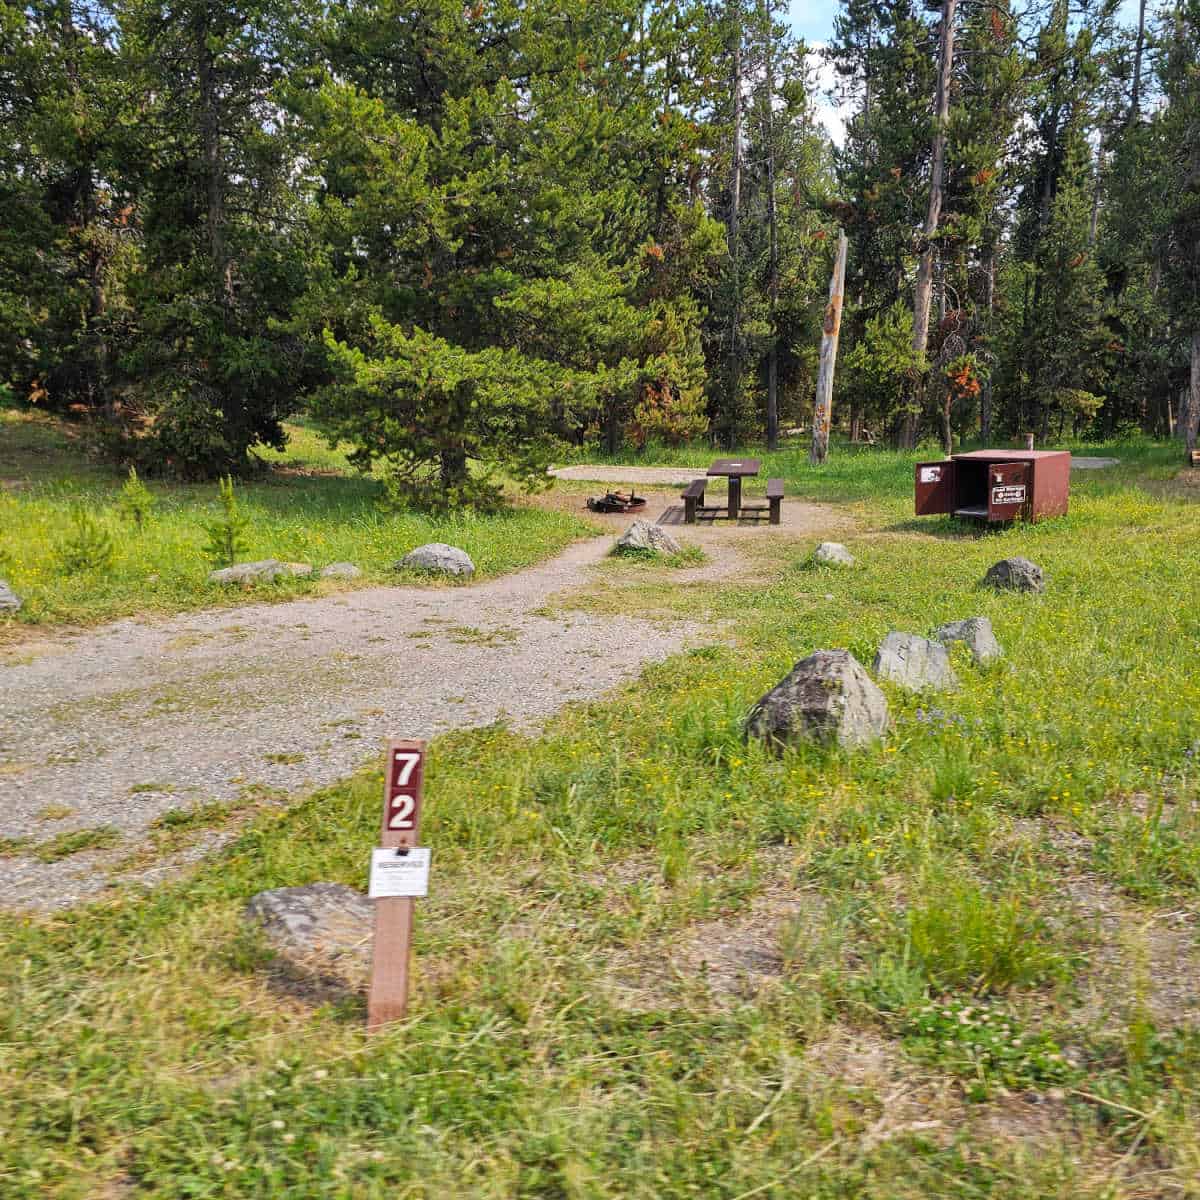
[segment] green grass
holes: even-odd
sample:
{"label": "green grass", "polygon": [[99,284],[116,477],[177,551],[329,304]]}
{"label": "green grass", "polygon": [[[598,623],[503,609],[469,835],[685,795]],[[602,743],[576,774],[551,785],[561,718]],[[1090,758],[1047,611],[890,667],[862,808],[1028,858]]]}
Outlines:
{"label": "green grass", "polygon": [[[1200,824],[1194,755],[1200,740],[1200,684],[1195,669],[1200,508],[1134,485],[1162,483],[1174,449],[1142,446],[1123,475],[1076,479],[1070,517],[979,536],[945,521],[909,521],[910,468],[881,456],[878,499],[868,502],[865,463],[836,486],[855,494],[854,571],[811,566],[811,539],[756,541],[755,578],[677,588],[668,572],[613,561],[584,600],[601,620],[613,597],[649,613],[709,614],[736,638],[674,657],[606,701],[568,708],[534,736],[493,728],[440,737],[431,748],[422,839],[435,850],[431,896],[419,904],[411,1020],[368,1040],[361,996],[298,999],[238,914],[257,890],[326,878],[361,887],[380,818],[378,772],[252,817],[233,845],[189,879],[50,919],[0,917],[0,1128],[0,1191],[12,1196],[345,1197],[755,1197],[1115,1200],[1195,1193],[1200,1165],[1200,1045],[1191,1014],[1154,999],[1195,989],[1196,949],[1155,950],[1152,930],[1200,905]],[[854,754],[802,745],[779,756],[743,739],[740,725],[752,701],[812,649],[844,645],[868,665],[884,633],[988,615],[1007,656],[985,671],[960,661],[961,691],[935,700],[887,690],[895,723],[884,744]],[[730,992],[709,984],[723,961],[757,936],[779,959],[763,991]],[[1044,597],[997,595],[977,588],[987,565],[1019,552],[1043,565],[1050,585]],[[1103,899],[1104,914],[1081,906],[1080,881]]]}
{"label": "green grass", "polygon": [[[519,506],[498,515],[464,514],[443,518],[383,509],[379,481],[350,472],[343,455],[328,449],[312,431],[296,425],[287,454],[263,453],[275,465],[261,478],[238,486],[238,499],[249,520],[245,561],[270,557],[320,566],[337,561],[354,561],[365,573],[352,584],[295,579],[246,589],[208,584],[204,524],[218,512],[216,485],[148,484],[158,503],[141,531],[118,510],[121,475],[86,460],[68,427],[41,416],[0,411],[0,573],[26,602],[16,617],[0,617],[0,637],[22,624],[88,623],[142,612],[167,613],[258,599],[276,599],[398,580],[390,567],[410,549],[425,542],[442,541],[463,547],[473,560],[482,580],[538,562],[591,529],[584,521],[569,514]],[[116,553],[110,568],[68,571],[64,560],[74,512],[82,506],[112,538]]]}

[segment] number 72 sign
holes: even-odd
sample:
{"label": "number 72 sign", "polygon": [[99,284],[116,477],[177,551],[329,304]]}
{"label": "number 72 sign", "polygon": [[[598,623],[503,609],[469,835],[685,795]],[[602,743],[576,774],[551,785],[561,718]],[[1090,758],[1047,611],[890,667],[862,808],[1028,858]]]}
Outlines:
{"label": "number 72 sign", "polygon": [[[375,924],[371,980],[368,998],[368,1030],[377,1030],[405,1016],[408,1002],[409,968],[413,930],[413,900],[409,894],[391,893],[375,900]],[[425,751],[424,741],[394,739],[388,742],[382,827],[380,840],[383,851],[395,851],[398,857],[416,859],[418,846]]]}
{"label": "number 72 sign", "polygon": [[419,828],[424,762],[424,742],[393,740],[389,742],[386,782],[386,804],[383,831],[386,845],[415,845]]}

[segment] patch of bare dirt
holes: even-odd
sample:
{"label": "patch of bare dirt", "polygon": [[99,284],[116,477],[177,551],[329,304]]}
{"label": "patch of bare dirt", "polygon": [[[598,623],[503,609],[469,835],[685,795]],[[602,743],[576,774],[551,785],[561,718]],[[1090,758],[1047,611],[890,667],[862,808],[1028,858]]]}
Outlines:
{"label": "patch of bare dirt", "polygon": [[[1029,818],[1013,823],[1013,839],[1050,856],[1061,872],[1058,887],[1062,903],[1055,917],[1056,923],[1084,939],[1087,962],[1075,979],[1080,1000],[1070,1019],[1086,1027],[1109,1033],[1119,1030],[1141,1008],[1161,1029],[1194,1023],[1200,1018],[1200,914],[1193,905],[1156,909],[1137,904],[1113,882],[1091,870],[1093,842],[1076,831],[1045,818]],[[1142,816],[1150,812],[1150,797],[1136,794],[1120,800]]]}
{"label": "patch of bare dirt", "polygon": [[[823,897],[797,883],[793,872],[794,851],[780,847],[761,852],[756,863],[764,875],[749,905],[741,911],[710,920],[696,922],[661,939],[615,951],[608,961],[608,975],[623,1008],[671,1007],[700,991],[721,1006],[749,1000],[778,983],[794,964],[794,955],[804,953],[806,928],[823,926],[825,907]],[[658,867],[646,858],[605,873],[604,891],[611,893],[656,879]],[[719,866],[701,867],[701,875],[715,876]]]}

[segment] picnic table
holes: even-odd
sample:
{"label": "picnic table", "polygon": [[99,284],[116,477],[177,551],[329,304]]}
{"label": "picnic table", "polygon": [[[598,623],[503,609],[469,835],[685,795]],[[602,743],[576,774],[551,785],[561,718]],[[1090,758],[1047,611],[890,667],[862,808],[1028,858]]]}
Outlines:
{"label": "picnic table", "polygon": [[754,458],[732,459],[717,459],[707,470],[707,477],[716,477],[725,476],[728,480],[728,519],[736,521],[739,517],[741,506],[741,483],[743,478],[757,476],[760,469],[760,461]]}

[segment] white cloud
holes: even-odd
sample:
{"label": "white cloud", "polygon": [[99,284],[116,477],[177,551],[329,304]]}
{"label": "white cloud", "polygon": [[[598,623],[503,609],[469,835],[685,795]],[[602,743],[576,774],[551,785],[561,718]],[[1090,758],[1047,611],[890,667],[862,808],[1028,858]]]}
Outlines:
{"label": "white cloud", "polygon": [[810,45],[806,60],[806,64],[811,72],[815,85],[813,100],[817,117],[836,146],[842,146],[845,136],[845,122],[849,115],[844,106],[840,106],[832,94],[835,82],[835,76],[832,66],[819,54],[825,43],[815,42]]}

